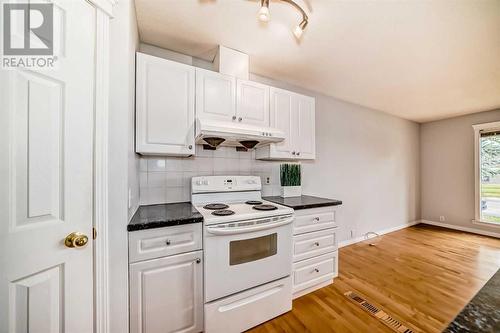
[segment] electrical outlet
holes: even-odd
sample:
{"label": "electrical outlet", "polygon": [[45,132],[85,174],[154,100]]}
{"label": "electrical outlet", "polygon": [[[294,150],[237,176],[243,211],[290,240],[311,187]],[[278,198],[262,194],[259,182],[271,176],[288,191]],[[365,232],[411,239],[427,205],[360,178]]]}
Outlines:
{"label": "electrical outlet", "polygon": [[269,176],[266,176],[265,179],[265,184],[271,184],[271,181]]}
{"label": "electrical outlet", "polygon": [[447,221],[446,220],[445,216],[440,216],[439,219],[441,222]]}
{"label": "electrical outlet", "polygon": [[349,238],[352,239],[354,238],[356,233],[354,229],[350,230],[350,233]]}
{"label": "electrical outlet", "polygon": [[129,188],[128,191],[128,209],[130,209],[132,205],[132,197],[131,188]]}

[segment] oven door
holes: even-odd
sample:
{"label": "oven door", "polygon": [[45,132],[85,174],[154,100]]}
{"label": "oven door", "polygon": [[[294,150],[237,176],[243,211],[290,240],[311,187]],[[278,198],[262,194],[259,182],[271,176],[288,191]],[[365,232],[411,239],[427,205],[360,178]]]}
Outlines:
{"label": "oven door", "polygon": [[293,215],[287,215],[269,218],[220,224],[205,226],[204,230],[205,282],[205,301],[208,302],[260,285],[291,275],[292,255],[292,229]]}

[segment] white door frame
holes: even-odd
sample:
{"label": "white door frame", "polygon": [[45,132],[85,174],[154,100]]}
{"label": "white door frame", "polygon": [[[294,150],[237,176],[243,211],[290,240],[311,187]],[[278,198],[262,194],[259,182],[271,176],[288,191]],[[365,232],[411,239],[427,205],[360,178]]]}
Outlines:
{"label": "white door frame", "polygon": [[94,329],[95,333],[106,333],[110,331],[109,322],[109,279],[108,270],[109,266],[108,237],[108,149],[109,89],[109,51],[110,47],[109,30],[110,20],[113,16],[111,11],[118,0],[86,0],[96,7],[96,41],[95,86],[95,111],[94,146],[94,227],[97,232],[97,237],[94,241]]}

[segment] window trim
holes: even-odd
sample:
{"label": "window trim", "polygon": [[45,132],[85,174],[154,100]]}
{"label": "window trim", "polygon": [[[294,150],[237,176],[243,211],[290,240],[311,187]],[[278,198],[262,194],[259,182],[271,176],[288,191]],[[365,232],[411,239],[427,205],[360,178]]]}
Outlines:
{"label": "window trim", "polygon": [[474,171],[475,193],[475,216],[473,221],[472,219],[472,223],[480,225],[486,225],[490,227],[496,227],[500,228],[500,224],[492,222],[481,220],[480,204],[481,198],[480,194],[481,192],[480,187],[481,183],[480,178],[480,133],[485,130],[489,131],[500,130],[500,121],[496,121],[498,122],[493,122],[480,124],[476,124],[472,125],[474,132]]}

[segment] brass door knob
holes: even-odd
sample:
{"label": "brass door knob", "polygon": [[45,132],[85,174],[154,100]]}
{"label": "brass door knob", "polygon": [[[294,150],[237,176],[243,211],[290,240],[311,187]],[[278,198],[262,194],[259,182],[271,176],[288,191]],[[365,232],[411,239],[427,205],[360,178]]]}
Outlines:
{"label": "brass door knob", "polygon": [[80,248],[85,246],[88,242],[88,238],[85,234],[78,232],[74,232],[70,234],[65,238],[65,246],[71,248]]}

